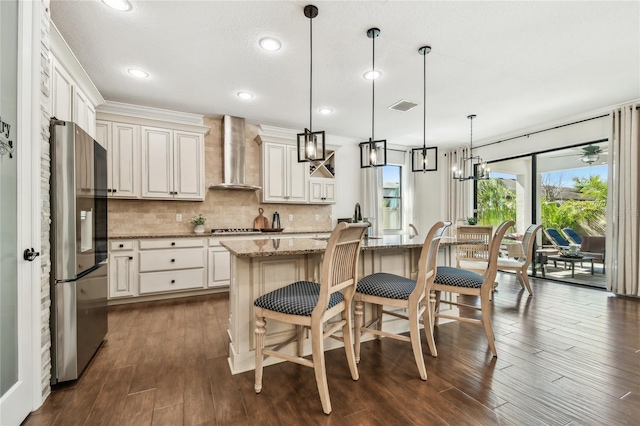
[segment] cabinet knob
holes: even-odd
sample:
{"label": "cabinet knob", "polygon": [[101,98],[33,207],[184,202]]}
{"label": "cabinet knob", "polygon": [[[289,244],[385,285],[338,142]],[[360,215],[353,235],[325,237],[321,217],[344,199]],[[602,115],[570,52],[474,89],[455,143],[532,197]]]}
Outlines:
{"label": "cabinet knob", "polygon": [[175,246],[176,243],[175,242],[171,242],[171,246]]}
{"label": "cabinet knob", "polygon": [[117,192],[117,189],[113,189],[112,192],[115,193]]}
{"label": "cabinet knob", "polygon": [[171,280],[171,284],[174,284],[175,282],[175,280]]}
{"label": "cabinet knob", "polygon": [[123,248],[124,246],[124,244],[119,244],[119,248]]}
{"label": "cabinet knob", "polygon": [[133,260],[133,257],[131,256],[129,256],[129,260]]}
{"label": "cabinet knob", "polygon": [[175,262],[175,259],[171,259],[171,262]]}
{"label": "cabinet knob", "polygon": [[111,191],[113,190],[108,188],[107,191],[109,193],[113,192]]}

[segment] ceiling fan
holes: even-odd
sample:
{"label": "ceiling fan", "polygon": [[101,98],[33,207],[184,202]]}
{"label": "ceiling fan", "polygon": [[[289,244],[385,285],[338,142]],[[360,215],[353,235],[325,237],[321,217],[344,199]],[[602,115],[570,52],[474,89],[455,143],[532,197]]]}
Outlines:
{"label": "ceiling fan", "polygon": [[601,154],[605,154],[608,152],[604,150],[599,146],[591,144],[580,148],[581,152],[577,154],[567,154],[555,156],[556,157],[560,157],[575,156],[579,157],[578,159],[584,163],[591,165],[599,159]]}

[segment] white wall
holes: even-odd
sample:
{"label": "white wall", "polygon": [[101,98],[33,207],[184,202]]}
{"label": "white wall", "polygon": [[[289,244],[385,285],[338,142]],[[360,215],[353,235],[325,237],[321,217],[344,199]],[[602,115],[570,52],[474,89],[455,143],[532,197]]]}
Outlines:
{"label": "white wall", "polygon": [[355,203],[360,202],[362,205],[360,162],[358,140],[350,138],[332,135],[327,135],[327,144],[333,146],[339,146],[336,155],[336,162],[335,166],[336,176],[336,202],[333,206],[332,211],[332,226],[337,225],[337,218],[348,218],[353,216]]}

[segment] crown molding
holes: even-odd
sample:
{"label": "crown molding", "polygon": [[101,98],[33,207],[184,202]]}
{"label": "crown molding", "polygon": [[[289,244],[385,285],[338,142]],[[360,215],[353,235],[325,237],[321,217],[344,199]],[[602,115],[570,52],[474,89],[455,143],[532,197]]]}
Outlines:
{"label": "crown molding", "polygon": [[97,106],[105,103],[105,100],[100,93],[75,55],[66,42],[53,22],[51,22],[50,39],[51,52],[62,65],[69,74],[73,80],[80,88],[94,106]]}
{"label": "crown molding", "polygon": [[147,119],[159,120],[169,122],[199,126],[203,126],[203,115],[194,114],[168,110],[138,105],[129,104],[111,101],[107,101],[96,109],[97,113],[121,115],[126,116]]}

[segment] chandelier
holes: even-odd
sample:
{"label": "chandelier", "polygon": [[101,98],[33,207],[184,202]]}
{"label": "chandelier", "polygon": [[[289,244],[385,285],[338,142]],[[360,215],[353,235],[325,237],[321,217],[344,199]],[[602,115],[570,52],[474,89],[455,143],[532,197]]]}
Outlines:
{"label": "chandelier", "polygon": [[459,181],[476,180],[485,180],[489,179],[490,170],[487,166],[487,163],[479,156],[473,156],[473,120],[477,115],[469,115],[471,132],[470,133],[470,143],[469,156],[460,159],[457,166],[453,166],[452,173],[452,178]]}

